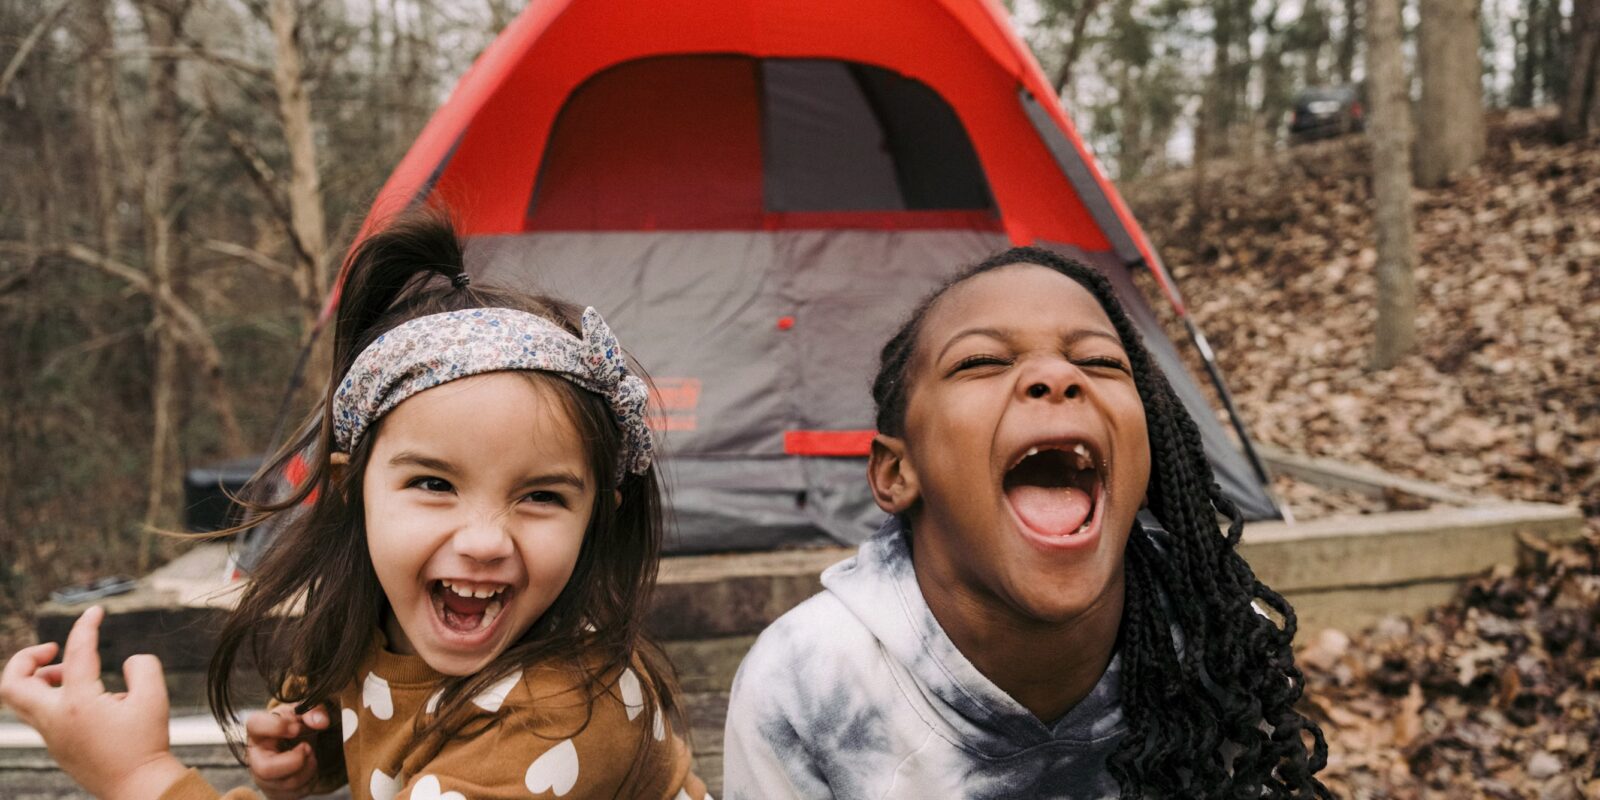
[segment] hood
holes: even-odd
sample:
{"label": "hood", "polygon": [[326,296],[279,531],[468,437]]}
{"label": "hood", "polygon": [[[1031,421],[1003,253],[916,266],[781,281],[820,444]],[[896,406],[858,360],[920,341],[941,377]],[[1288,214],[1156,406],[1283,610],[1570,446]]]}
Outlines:
{"label": "hood", "polygon": [[912,566],[909,536],[898,518],[891,517],[860,548],[857,555],[826,570],[821,579],[825,590],[835,596],[880,642],[888,656],[910,673],[927,702],[964,745],[991,757],[1003,757],[1043,743],[1066,741],[1089,742],[1121,733],[1124,727],[1119,700],[1118,679],[1120,656],[1114,656],[1106,671],[1089,695],[1053,724],[1046,724],[984,676],[957,648],[933,616],[918,585]]}

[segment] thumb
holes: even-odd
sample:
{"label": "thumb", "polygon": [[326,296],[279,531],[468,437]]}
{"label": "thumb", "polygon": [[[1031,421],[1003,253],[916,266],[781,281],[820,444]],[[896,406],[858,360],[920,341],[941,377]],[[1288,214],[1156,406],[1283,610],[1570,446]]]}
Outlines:
{"label": "thumb", "polygon": [[156,656],[148,654],[140,654],[129,657],[124,663],[123,670],[127,688],[127,701],[139,705],[144,712],[151,714],[159,714],[164,720],[168,713],[168,695],[161,663]]}

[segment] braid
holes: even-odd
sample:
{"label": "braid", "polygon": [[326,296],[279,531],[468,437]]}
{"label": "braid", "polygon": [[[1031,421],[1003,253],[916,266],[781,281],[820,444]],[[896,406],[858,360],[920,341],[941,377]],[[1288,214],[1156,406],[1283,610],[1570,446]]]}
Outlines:
{"label": "braid", "polygon": [[[972,277],[1010,264],[1027,263],[1055,270],[1081,284],[1097,298],[1123,342],[1146,414],[1152,467],[1146,502],[1164,534],[1135,523],[1125,554],[1126,597],[1119,632],[1121,701],[1128,731],[1106,767],[1122,788],[1122,797],[1253,797],[1332,798],[1330,791],[1314,776],[1327,763],[1327,743],[1319,727],[1295,709],[1305,682],[1293,659],[1294,610],[1281,596],[1260,582],[1236,549],[1243,531],[1243,517],[1216,483],[1202,447],[1199,429],[1149,354],[1106,279],[1088,267],[1046,250],[1028,247],[1005,251],[956,275],[921,302],[898,333],[884,346],[873,390],[879,432],[903,436],[912,356],[924,318],[943,293]],[[1284,620],[1280,628],[1258,606]],[[1218,515],[1229,520],[1225,533],[1218,528]]]}

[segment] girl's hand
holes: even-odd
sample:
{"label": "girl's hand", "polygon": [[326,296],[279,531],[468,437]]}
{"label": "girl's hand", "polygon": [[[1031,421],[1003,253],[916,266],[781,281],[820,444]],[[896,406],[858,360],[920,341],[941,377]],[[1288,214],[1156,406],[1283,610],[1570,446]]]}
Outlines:
{"label": "girl's hand", "polygon": [[23,649],[11,658],[0,677],[0,699],[43,737],[49,752],[63,770],[94,796],[108,800],[137,800],[156,797],[183,776],[186,770],[169,751],[168,702],[160,661],[152,655],[135,655],[123,663],[128,692],[114,694],[106,692],[100,678],[101,664],[98,652],[98,629],[105,612],[94,605],[77,620],[68,636],[62,664],[47,666],[56,654],[57,646],[52,642]]}
{"label": "girl's hand", "polygon": [[252,778],[268,800],[298,800],[310,794],[317,778],[318,764],[310,738],[330,727],[329,713],[321,707],[309,709],[304,715],[295,713],[293,706],[281,705],[267,711],[253,713],[244,721],[248,741],[246,759]]}

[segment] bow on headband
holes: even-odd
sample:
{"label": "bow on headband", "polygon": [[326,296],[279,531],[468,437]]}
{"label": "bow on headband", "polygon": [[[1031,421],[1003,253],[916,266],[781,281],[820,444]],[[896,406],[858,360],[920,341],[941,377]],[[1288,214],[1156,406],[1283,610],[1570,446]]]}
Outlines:
{"label": "bow on headband", "polygon": [[506,308],[483,308],[441,313],[413,319],[383,334],[358,355],[333,397],[334,442],[339,451],[349,453],[373,423],[404,400],[424,390],[471,375],[508,370],[534,370],[555,373],[606,399],[624,436],[616,477],[646,472],[653,459],[653,441],[645,416],[648,393],[644,382],[629,370],[616,337],[592,306],[583,312],[581,340],[544,317]]}

